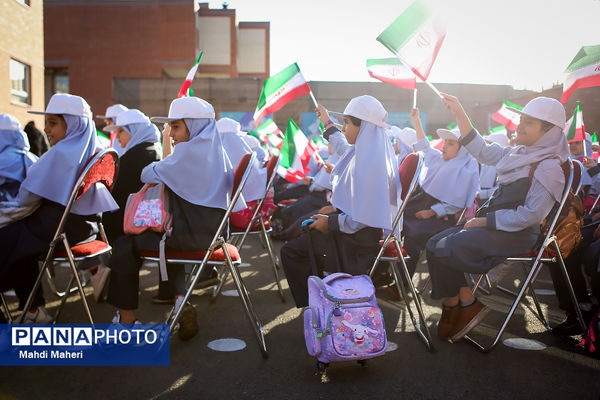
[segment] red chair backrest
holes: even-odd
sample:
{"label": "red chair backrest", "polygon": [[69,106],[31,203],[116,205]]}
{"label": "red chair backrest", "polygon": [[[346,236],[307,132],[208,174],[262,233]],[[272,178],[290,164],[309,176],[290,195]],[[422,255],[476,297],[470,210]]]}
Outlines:
{"label": "red chair backrest", "polygon": [[114,150],[104,153],[101,157],[97,158],[91,166],[89,164],[97,157],[98,153],[95,153],[85,164],[81,174],[83,174],[83,184],[78,190],[76,198],[77,199],[87,192],[88,189],[98,182],[102,183],[110,190],[112,190],[117,172],[118,168],[118,155]]}
{"label": "red chair backrest", "polygon": [[273,155],[269,160],[266,165],[267,171],[267,181],[269,181],[270,180],[273,173],[277,164],[279,157],[279,155]]}
{"label": "red chair backrest", "polygon": [[240,161],[235,171],[234,175],[234,179],[232,192],[232,196],[235,194],[240,183],[251,159],[252,153],[246,153]]}
{"label": "red chair backrest", "polygon": [[411,183],[415,175],[419,161],[419,157],[417,153],[411,153],[405,157],[403,161],[399,167],[399,174],[402,187],[402,192],[401,196],[402,200],[404,200],[408,192]]}

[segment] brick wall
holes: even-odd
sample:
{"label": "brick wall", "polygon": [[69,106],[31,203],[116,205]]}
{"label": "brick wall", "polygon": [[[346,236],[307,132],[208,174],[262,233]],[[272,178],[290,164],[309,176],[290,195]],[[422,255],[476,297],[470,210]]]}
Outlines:
{"label": "brick wall", "polygon": [[[45,107],[44,94],[43,13],[43,0],[30,0],[30,6],[23,5],[15,0],[3,0],[0,5],[0,112],[13,114],[24,126],[29,120],[34,120],[39,127],[43,127],[43,117],[28,114],[27,110],[41,110]],[[12,58],[30,66],[31,76],[31,105],[11,104],[9,69],[9,61]]]}
{"label": "brick wall", "polygon": [[104,114],[106,107],[114,103],[113,78],[138,78],[161,77],[163,69],[176,67],[189,68],[195,59],[195,18],[193,1],[151,0],[139,5],[129,3],[119,4],[113,1],[61,1],[45,1],[45,53],[46,67],[67,67],[69,77],[69,92],[84,97],[90,105],[94,114]]}

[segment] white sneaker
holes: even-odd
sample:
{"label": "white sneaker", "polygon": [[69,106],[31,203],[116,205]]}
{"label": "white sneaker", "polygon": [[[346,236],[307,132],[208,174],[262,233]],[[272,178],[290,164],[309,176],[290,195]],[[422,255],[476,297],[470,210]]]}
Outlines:
{"label": "white sneaker", "polygon": [[[122,324],[121,321],[121,319],[120,312],[117,310],[115,315],[112,320],[112,324]],[[133,323],[134,325],[137,324],[141,324],[141,322],[140,321],[136,319]]]}
{"label": "white sneaker", "polygon": [[96,274],[92,275],[90,280],[92,284],[93,290],[93,297],[95,302],[97,303],[103,300],[103,293],[111,271],[110,268],[100,265],[99,264]]}
{"label": "white sneaker", "polygon": [[52,323],[54,319],[48,312],[45,308],[40,306],[35,312],[27,312],[24,318],[23,323],[30,324],[47,324]]}

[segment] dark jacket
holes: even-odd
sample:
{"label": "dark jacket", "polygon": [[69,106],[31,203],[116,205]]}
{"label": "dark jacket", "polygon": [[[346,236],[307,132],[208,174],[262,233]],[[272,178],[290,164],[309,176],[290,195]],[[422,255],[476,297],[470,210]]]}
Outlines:
{"label": "dark jacket", "polygon": [[125,207],[129,194],[138,192],[143,186],[140,178],[142,170],[151,163],[160,160],[159,147],[153,143],[145,142],[137,145],[130,149],[120,157],[118,174],[111,194],[119,206],[119,210],[109,213],[104,213],[103,218],[103,224],[107,233],[109,242],[114,240],[119,236],[123,235],[123,220]]}

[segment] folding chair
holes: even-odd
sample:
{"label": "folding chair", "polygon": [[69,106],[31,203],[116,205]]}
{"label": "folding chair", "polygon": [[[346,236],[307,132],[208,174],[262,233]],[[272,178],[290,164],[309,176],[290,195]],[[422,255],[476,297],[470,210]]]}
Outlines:
{"label": "folding chair", "polygon": [[[71,269],[72,275],[63,293],[60,305],[54,317],[54,322],[58,317],[71,291],[71,286],[75,280],[86,314],[90,323],[94,323],[78,272],[77,266],[84,260],[93,258],[111,251],[112,249],[107,240],[102,224],[98,223],[101,240],[95,240],[87,243],[71,246],[64,232],[65,225],[74,201],[80,198],[91,187],[98,183],[105,185],[111,191],[117,173],[119,160],[117,152],[110,148],[97,153],[88,161],[76,182],[50,245],[44,261],[36,279],[34,286],[28,298],[23,311],[18,321],[22,323],[23,319],[30,308],[36,292],[40,285],[42,277],[48,272],[49,277],[54,277],[54,262],[68,262]],[[64,248],[56,248],[61,242]]]}
{"label": "folding chair", "polygon": [[[246,183],[257,155],[252,153],[244,156],[237,167],[235,171],[231,202],[207,250],[201,250],[190,252],[177,251],[166,249],[166,259],[167,263],[184,264],[195,264],[188,282],[188,287],[180,307],[173,310],[167,317],[165,323],[170,325],[170,332],[173,333],[181,315],[183,308],[187,303],[204,269],[217,265],[226,266],[233,278],[234,283],[244,307],[246,314],[254,332],[262,354],[265,359],[268,355],[262,325],[257,316],[238,268],[241,261],[237,248],[233,245],[226,242],[223,236],[227,234],[227,228],[232,210],[240,195],[242,190]],[[156,251],[145,251],[141,252],[142,259],[150,261],[160,261],[158,248]]]}
{"label": "folding chair", "polygon": [[[482,352],[489,352],[497,345],[505,329],[522,299],[528,290],[534,301],[537,311],[536,315],[547,329],[551,329],[545,318],[534,291],[530,290],[541,268],[542,263],[557,262],[565,280],[569,294],[580,324],[584,331],[586,328],[571,282],[568,275],[564,261],[561,255],[559,246],[554,233],[554,229],[557,223],[560,213],[566,202],[570,191],[573,190],[578,191],[580,188],[580,182],[573,185],[575,170],[574,164],[570,159],[563,164],[566,183],[561,201],[549,217],[552,221],[542,243],[537,251],[530,254],[509,257],[506,261],[516,261],[526,263],[531,263],[531,268],[527,274],[508,313],[496,335],[494,341],[489,345],[485,346],[466,335],[465,339],[476,346],[476,348]],[[481,275],[478,280],[474,289],[475,293],[484,275]],[[555,256],[548,251],[551,245]],[[524,270],[526,271],[525,265],[523,265]]]}
{"label": "folding chair", "polygon": [[[425,318],[419,298],[407,268],[405,260],[407,254],[401,246],[400,241],[395,232],[409,200],[418,184],[418,180],[423,163],[423,155],[420,153],[412,153],[405,158],[399,168],[399,173],[402,186],[402,192],[401,197],[403,202],[394,219],[392,226],[392,230],[381,243],[381,247],[373,265],[369,272],[369,276],[372,278],[377,266],[381,260],[388,263],[394,277],[395,283],[398,290],[402,295],[405,300],[407,309],[417,333],[430,351],[434,350],[430,333]],[[419,320],[416,319],[404,286],[400,277],[400,269],[404,278],[408,285],[419,316]],[[398,269],[398,263],[402,265]]]}
{"label": "folding chair", "polygon": [[8,322],[8,323],[12,323],[13,322],[12,315],[9,308],[3,293],[0,292],[0,304],[4,310],[5,311],[5,315]]}
{"label": "folding chair", "polygon": [[[241,228],[232,227],[230,242],[241,250],[248,235],[259,235],[267,251],[271,262],[274,279],[282,302],[285,302],[285,298],[281,284],[278,271],[279,267],[273,250],[273,246],[269,235],[272,231],[270,224],[270,220],[264,220],[260,211],[273,185],[276,176],[275,172],[279,163],[280,155],[273,155],[266,164],[267,172],[267,183],[264,197],[259,201],[252,217],[248,225],[245,229]],[[225,274],[213,294],[213,300],[219,294],[225,282],[227,276]]]}
{"label": "folding chair", "polygon": [[[573,180],[570,187],[573,194],[577,196],[580,192],[583,184],[582,174],[584,173],[584,168],[582,163],[577,160],[572,160],[573,170]],[[514,291],[504,287],[500,285],[496,285],[496,288],[500,291],[506,294],[513,295],[511,296],[515,297],[519,294]],[[491,289],[491,285],[486,275],[485,279],[487,280],[488,285]],[[475,289],[475,284],[472,288]],[[479,290],[483,289],[480,286]],[[525,275],[527,272],[525,270]],[[536,275],[534,279],[538,276]]]}

